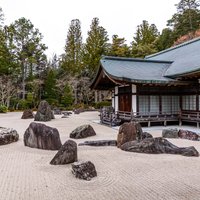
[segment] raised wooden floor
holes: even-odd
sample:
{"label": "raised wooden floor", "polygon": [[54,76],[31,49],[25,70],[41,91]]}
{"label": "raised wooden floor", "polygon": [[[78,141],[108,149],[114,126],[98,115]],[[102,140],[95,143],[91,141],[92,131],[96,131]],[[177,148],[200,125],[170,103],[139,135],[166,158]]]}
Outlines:
{"label": "raised wooden floor", "polygon": [[143,113],[125,112],[120,111],[116,112],[110,112],[102,111],[100,115],[101,122],[103,123],[111,126],[118,125],[124,122],[134,121],[142,123],[146,123],[149,127],[150,125],[151,127],[152,123],[161,123],[165,126],[167,126],[168,122],[176,122],[180,125],[182,125],[182,122],[189,122],[196,123],[196,124],[199,129],[200,117],[200,112],[192,111],[184,111],[177,113],[151,113],[153,112],[142,114]]}

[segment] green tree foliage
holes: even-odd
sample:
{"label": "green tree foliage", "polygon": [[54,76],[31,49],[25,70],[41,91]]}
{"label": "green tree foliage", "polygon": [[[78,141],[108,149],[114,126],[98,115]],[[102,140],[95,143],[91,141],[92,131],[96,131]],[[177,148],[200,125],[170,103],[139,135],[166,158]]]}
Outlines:
{"label": "green tree foliage", "polygon": [[9,49],[12,54],[15,55],[15,60],[17,61],[20,66],[20,71],[22,86],[22,90],[23,100],[25,97],[25,90],[26,82],[25,82],[27,78],[32,76],[37,70],[37,67],[41,66],[42,63],[45,62],[46,58],[44,52],[47,48],[42,42],[41,44],[42,38],[42,36],[38,29],[34,28],[34,25],[28,20],[24,18],[20,18],[13,23],[8,27],[7,28],[7,34],[9,38]]}
{"label": "green tree foliage", "polygon": [[107,41],[109,40],[108,37],[107,32],[103,27],[99,25],[99,19],[97,18],[93,18],[90,28],[90,29],[88,32],[88,36],[86,40],[86,43],[84,47],[84,53],[83,62],[85,67],[85,71],[87,75],[91,78],[93,77],[96,72],[98,65],[102,55],[106,54],[107,48]]}
{"label": "green tree foliage", "polygon": [[70,107],[72,104],[74,100],[73,97],[72,87],[71,89],[70,85],[66,84],[64,88],[63,93],[61,97],[61,104],[62,104],[66,107]]}
{"label": "green tree foliage", "polygon": [[164,29],[163,29],[161,34],[158,39],[157,43],[157,47],[159,51],[161,51],[165,49],[169,48],[173,45],[174,41],[173,31],[171,29],[167,28],[166,28]]}
{"label": "green tree foliage", "polygon": [[174,14],[170,20],[168,20],[168,26],[172,27],[173,32],[175,40],[181,36],[182,36],[189,33],[189,32],[193,32],[198,29],[200,28],[200,12],[198,8],[200,6],[199,1],[195,0],[182,0],[176,5],[177,7],[177,13]]}
{"label": "green tree foliage", "polygon": [[81,69],[82,63],[82,37],[81,28],[81,24],[79,19],[76,19],[72,20],[68,31],[65,48],[65,53],[63,57],[62,67],[68,72],[66,73],[73,74],[71,75],[79,74]]}
{"label": "green tree foliage", "polygon": [[3,26],[4,22],[4,14],[2,8],[0,6],[0,30]]}
{"label": "green tree foliage", "polygon": [[130,53],[130,49],[128,45],[124,43],[126,42],[125,38],[119,38],[118,35],[113,35],[112,40],[112,45],[111,43],[110,49],[109,49],[107,54],[111,56],[127,57],[129,57],[131,52]]}
{"label": "green tree foliage", "polygon": [[47,76],[45,80],[44,81],[44,98],[49,100],[49,103],[52,103],[56,98],[57,100],[56,85],[56,74],[54,70],[52,69],[48,69]]}
{"label": "green tree foliage", "polygon": [[137,28],[135,35],[134,40],[132,43],[132,54],[134,57],[138,57],[142,58],[146,56],[147,55],[154,53],[158,51],[157,46],[157,40],[159,36],[159,33],[156,26],[153,24],[149,25],[149,23],[148,22],[144,20]]}
{"label": "green tree foliage", "polygon": [[4,22],[4,15],[2,10],[0,7],[0,75],[4,75],[13,74],[11,75],[15,74],[15,67],[16,67],[13,62],[13,57],[10,53],[7,45],[6,30],[3,26]]}

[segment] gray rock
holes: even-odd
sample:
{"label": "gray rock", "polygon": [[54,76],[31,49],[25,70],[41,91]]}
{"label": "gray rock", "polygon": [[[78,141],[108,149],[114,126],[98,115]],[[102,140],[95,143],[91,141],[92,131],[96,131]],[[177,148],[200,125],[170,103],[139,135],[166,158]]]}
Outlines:
{"label": "gray rock", "polygon": [[18,141],[19,137],[19,135],[16,130],[15,130],[11,128],[6,128],[0,127],[0,145],[3,145],[10,144],[10,143]]}
{"label": "gray rock", "polygon": [[79,146],[85,146],[83,145],[92,146],[117,146],[117,141],[115,140],[98,140],[96,141],[86,141],[83,143],[79,143]]}
{"label": "gray rock", "polygon": [[60,118],[68,118],[70,116],[68,115],[64,115]]}
{"label": "gray rock", "polygon": [[92,178],[97,176],[97,173],[94,165],[91,161],[87,161],[85,162],[76,162],[72,164],[72,173],[74,174],[76,178],[83,179],[88,181]]}
{"label": "gray rock", "polygon": [[153,138],[153,137],[150,133],[146,132],[142,132],[141,135],[141,140],[145,139],[146,138]]}
{"label": "gray rock", "polygon": [[157,138],[147,138],[141,141],[134,141],[128,142],[122,145],[121,148],[122,150],[127,151],[141,153],[145,153],[158,154],[162,153],[173,154],[179,154],[185,156],[194,156],[198,157],[199,155],[198,151],[193,147],[182,147],[180,148],[174,145],[167,140],[161,137]]}
{"label": "gray rock", "polygon": [[53,110],[54,115],[61,115],[62,113],[60,109],[56,108]]}
{"label": "gray rock", "polygon": [[30,109],[26,109],[26,111],[25,109],[21,118],[22,119],[30,119],[34,118],[34,115],[32,110]]}
{"label": "gray rock", "polygon": [[49,150],[59,150],[62,145],[60,139],[59,133],[57,129],[47,126],[44,124],[32,122],[26,130],[24,134],[24,145],[27,146],[34,148],[44,149]]}
{"label": "gray rock", "polygon": [[119,147],[120,148],[122,144],[123,144],[130,141],[136,140],[141,138],[142,133],[142,129],[140,124],[136,122],[131,122],[127,123],[124,123],[120,126],[117,138],[117,147]]}
{"label": "gray rock", "polygon": [[61,147],[54,157],[51,161],[50,164],[55,165],[59,165],[72,163],[77,161],[77,146],[76,142],[72,141],[73,140],[69,140],[65,142]]}
{"label": "gray rock", "polygon": [[78,127],[70,133],[70,138],[78,139],[83,138],[84,138],[96,135],[96,133],[91,125],[87,124],[88,125],[83,125]]}
{"label": "gray rock", "polygon": [[178,136],[183,139],[193,140],[196,141],[200,140],[200,136],[196,133],[191,131],[186,130],[182,130],[180,129],[178,133]]}
{"label": "gray rock", "polygon": [[55,119],[54,115],[47,101],[41,101],[38,108],[37,112],[35,116],[34,121],[51,121],[51,119]]}
{"label": "gray rock", "polygon": [[162,132],[162,137],[167,138],[178,138],[178,134],[179,130],[175,128],[173,129],[163,129]]}

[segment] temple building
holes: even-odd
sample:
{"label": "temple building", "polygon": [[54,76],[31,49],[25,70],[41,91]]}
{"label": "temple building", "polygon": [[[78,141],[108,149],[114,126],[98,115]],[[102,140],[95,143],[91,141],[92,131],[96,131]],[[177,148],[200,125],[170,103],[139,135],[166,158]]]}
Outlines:
{"label": "temple building", "polygon": [[97,74],[91,86],[92,89],[97,90],[108,90],[112,91],[112,106],[117,117],[125,121],[134,120],[142,122],[147,122],[149,126],[153,122],[161,121],[166,125],[168,121],[176,121],[180,123],[185,121],[194,122],[199,126],[200,118],[199,119],[200,109],[200,37],[192,40],[148,56],[143,59],[119,57],[110,57],[108,56],[102,57]]}

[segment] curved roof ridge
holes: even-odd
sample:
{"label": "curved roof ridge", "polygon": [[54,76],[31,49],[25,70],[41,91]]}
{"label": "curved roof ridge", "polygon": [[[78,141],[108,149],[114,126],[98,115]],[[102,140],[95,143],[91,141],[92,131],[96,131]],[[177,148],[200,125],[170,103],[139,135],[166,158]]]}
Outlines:
{"label": "curved roof ridge", "polygon": [[129,61],[144,62],[159,63],[171,63],[174,61],[164,60],[151,60],[139,58],[130,57],[132,58],[128,57],[120,57],[108,56],[104,56],[103,55],[102,60],[112,60],[125,61]]}
{"label": "curved roof ridge", "polygon": [[147,59],[151,58],[155,56],[158,56],[159,55],[173,50],[179,48],[190,44],[199,40],[200,40],[200,37],[196,37],[198,38],[195,38],[186,42],[183,43],[169,48],[162,51],[158,52],[157,53],[146,56],[145,59],[149,60]]}

